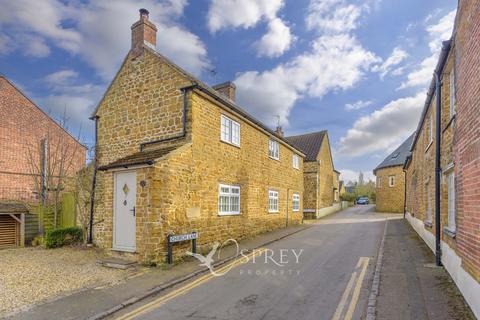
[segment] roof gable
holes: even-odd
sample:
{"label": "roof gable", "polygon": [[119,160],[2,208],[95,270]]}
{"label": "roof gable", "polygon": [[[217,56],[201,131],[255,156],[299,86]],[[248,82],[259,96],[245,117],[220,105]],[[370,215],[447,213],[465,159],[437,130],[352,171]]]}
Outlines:
{"label": "roof gable", "polygon": [[401,145],[390,154],[373,170],[374,174],[378,170],[384,168],[398,166],[403,166],[407,158],[411,153],[410,149],[415,135],[414,133],[408,137]]}
{"label": "roof gable", "polygon": [[286,137],[286,140],[305,153],[306,155],[305,161],[316,161],[322,146],[324,138],[328,136],[326,129],[321,131],[301,135]]}

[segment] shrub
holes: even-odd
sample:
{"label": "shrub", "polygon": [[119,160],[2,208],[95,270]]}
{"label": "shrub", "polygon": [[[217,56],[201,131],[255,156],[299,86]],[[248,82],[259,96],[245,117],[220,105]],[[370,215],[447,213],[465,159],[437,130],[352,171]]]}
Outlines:
{"label": "shrub", "polygon": [[343,201],[354,202],[356,198],[356,195],[353,193],[345,193],[340,195],[340,199]]}
{"label": "shrub", "polygon": [[47,231],[45,236],[44,243],[47,248],[53,248],[62,247],[63,245],[67,245],[77,243],[81,243],[83,239],[83,233],[81,228],[77,227],[69,227],[67,228],[56,229],[49,231]]}

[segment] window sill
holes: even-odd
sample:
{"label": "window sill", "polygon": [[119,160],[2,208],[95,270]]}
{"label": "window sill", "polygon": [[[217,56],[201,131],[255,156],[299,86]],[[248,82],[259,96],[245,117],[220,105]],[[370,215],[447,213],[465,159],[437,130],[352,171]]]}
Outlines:
{"label": "window sill", "polygon": [[432,145],[433,144],[433,140],[431,140],[427,146],[425,150],[425,153],[428,152],[428,151]]}
{"label": "window sill", "polygon": [[431,220],[425,220],[424,222],[424,226],[428,228],[432,228],[433,225]]}
{"label": "window sill", "polygon": [[240,215],[240,213],[217,213],[218,216],[233,216]]}
{"label": "window sill", "polygon": [[457,238],[456,237],[456,230],[448,227],[444,227],[443,230],[444,234],[453,239]]}
{"label": "window sill", "polygon": [[279,211],[268,211],[269,214],[279,214]]}
{"label": "window sill", "polygon": [[240,149],[240,145],[235,144],[224,140],[220,139],[220,143],[221,142],[223,143],[237,148]]}
{"label": "window sill", "polygon": [[280,160],[280,158],[276,158],[271,156],[269,156],[270,159],[278,161]]}
{"label": "window sill", "polygon": [[456,113],[454,113],[450,118],[448,122],[444,128],[443,127],[442,133],[444,133],[451,125],[454,121],[456,117]]}
{"label": "window sill", "polygon": [[292,210],[292,212],[296,213],[300,212],[300,210]]}

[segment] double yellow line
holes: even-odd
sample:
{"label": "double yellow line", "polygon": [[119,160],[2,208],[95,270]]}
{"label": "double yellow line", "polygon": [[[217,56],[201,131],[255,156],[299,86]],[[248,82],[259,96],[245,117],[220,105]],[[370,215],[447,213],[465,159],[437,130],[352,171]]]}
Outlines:
{"label": "double yellow line", "polygon": [[[360,257],[354,272],[353,272],[345,290],[334,314],[331,320],[338,320],[342,319],[347,320],[351,320],[353,316],[359,298],[362,285],[366,272],[370,258],[366,257]],[[351,295],[350,303],[347,309],[343,318],[341,318],[345,308],[347,301]],[[360,267],[361,269],[359,274],[357,278],[357,271]],[[352,294],[351,293],[352,289],[355,284],[355,287]]]}
{"label": "double yellow line", "polygon": [[[158,307],[162,304],[172,299],[184,294],[215,277],[215,276],[209,273],[209,274],[203,276],[190,283],[152,301],[126,314],[115,319],[118,320],[129,320],[139,316],[147,313]],[[236,259],[215,271],[218,273],[226,272],[235,267],[241,264],[247,263],[252,257],[260,255],[267,249],[263,248],[262,249],[258,249],[249,254]]]}

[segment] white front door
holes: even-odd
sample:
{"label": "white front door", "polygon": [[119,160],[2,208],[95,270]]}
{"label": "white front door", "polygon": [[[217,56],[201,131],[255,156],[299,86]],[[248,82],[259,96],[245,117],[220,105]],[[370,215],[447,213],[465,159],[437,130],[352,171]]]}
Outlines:
{"label": "white front door", "polygon": [[134,252],[136,248],[136,219],[135,215],[136,197],[136,171],[129,171],[127,172],[119,172],[115,173],[114,204],[114,223],[113,228],[114,232],[113,241],[113,249],[124,251]]}

